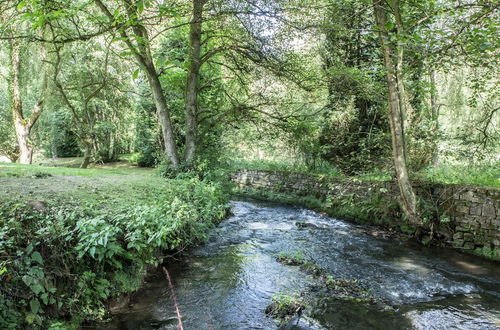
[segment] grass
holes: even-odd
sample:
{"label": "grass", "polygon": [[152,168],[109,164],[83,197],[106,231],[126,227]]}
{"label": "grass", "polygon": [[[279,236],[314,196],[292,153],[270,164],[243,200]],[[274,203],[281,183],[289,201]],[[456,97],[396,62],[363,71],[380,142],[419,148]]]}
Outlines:
{"label": "grass", "polygon": [[453,184],[460,184],[491,187],[500,188],[500,164],[482,165],[466,166],[468,165],[452,165],[444,164],[439,166],[429,167],[422,170],[415,175],[416,178],[425,181],[429,181],[438,183]]}
{"label": "grass", "polygon": [[270,160],[234,160],[230,163],[230,167],[235,170],[240,169],[249,169],[260,170],[275,171],[296,173],[313,174],[317,174],[328,175],[333,177],[342,176],[342,173],[335,167],[326,163],[320,163],[313,169],[308,168],[305,164],[289,162],[282,162]]}
{"label": "grass", "polygon": [[288,322],[295,314],[300,314],[305,307],[303,299],[297,294],[291,295],[282,293],[273,296],[271,304],[267,307],[265,311],[266,315],[276,319],[279,323],[280,328],[284,328]]}
{"label": "grass", "polygon": [[54,176],[75,176],[92,177],[112,174],[119,175],[152,175],[154,171],[148,168],[140,168],[134,167],[125,162],[118,162],[101,165],[95,165],[92,167],[86,169],[82,169],[75,167],[64,166],[74,162],[74,160],[62,159],[61,160],[42,163],[45,165],[27,165],[12,163],[0,163],[0,177],[32,177],[44,173]]}
{"label": "grass", "polygon": [[[0,328],[49,328],[52,321],[62,325],[58,328],[75,328],[84,320],[101,320],[106,317],[106,305],[109,300],[138,289],[149,266],[158,264],[169,251],[182,250],[205,240],[209,230],[226,215],[227,205],[226,195],[218,184],[191,177],[182,179],[164,179],[157,176],[155,171],[133,168],[123,161],[116,164],[84,169],[56,166],[0,164],[0,257]],[[58,321],[71,319],[74,326]],[[67,165],[68,159],[60,162]]]}
{"label": "grass", "polygon": [[[496,163],[491,164],[475,165],[464,164],[458,165],[445,164],[428,167],[412,174],[413,179],[417,181],[423,181],[436,183],[469,185],[500,188],[500,164]],[[288,162],[281,162],[269,160],[238,160],[232,162],[230,166],[234,169],[248,169],[274,171],[292,173],[315,174],[319,174],[342,179],[365,181],[385,182],[393,180],[393,176],[392,171],[375,169],[371,171],[353,176],[347,176],[334,166],[326,164],[321,164],[313,170],[309,169],[303,164]]]}

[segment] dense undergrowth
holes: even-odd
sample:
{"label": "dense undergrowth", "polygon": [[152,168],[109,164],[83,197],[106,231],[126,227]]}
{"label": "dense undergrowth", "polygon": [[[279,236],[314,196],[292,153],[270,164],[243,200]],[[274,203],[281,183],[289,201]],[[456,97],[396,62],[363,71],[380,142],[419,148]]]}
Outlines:
{"label": "dense undergrowth", "polygon": [[175,179],[163,179],[156,177],[144,177],[133,183],[108,184],[94,190],[54,192],[42,195],[33,195],[23,198],[19,195],[1,196],[0,214],[0,329],[17,328],[61,328],[76,327],[83,322],[103,319],[106,314],[106,304],[110,299],[139,289],[147,269],[160,263],[165,251],[180,250],[204,240],[212,227],[225,216],[227,208],[227,197],[219,185],[195,178]]}

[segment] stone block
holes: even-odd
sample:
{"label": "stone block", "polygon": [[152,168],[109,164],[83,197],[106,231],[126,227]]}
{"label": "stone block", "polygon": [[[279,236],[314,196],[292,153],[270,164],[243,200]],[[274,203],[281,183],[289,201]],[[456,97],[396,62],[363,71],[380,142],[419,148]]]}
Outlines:
{"label": "stone block", "polygon": [[491,224],[491,219],[487,217],[479,217],[477,221],[481,224],[481,228],[485,229],[489,229],[489,227]]}
{"label": "stone block", "polygon": [[456,240],[463,239],[464,233],[462,232],[457,232],[453,235],[453,239],[454,241]]}
{"label": "stone block", "polygon": [[452,244],[455,248],[459,248],[463,247],[464,243],[464,240],[454,240],[452,243]]}
{"label": "stone block", "polygon": [[482,216],[494,218],[496,216],[496,212],[495,208],[493,204],[484,204],[482,208]]}
{"label": "stone block", "polygon": [[464,241],[469,242],[475,241],[474,240],[474,235],[471,233],[464,233],[463,237]]}
{"label": "stone block", "polygon": [[481,235],[476,235],[474,238],[474,244],[477,245],[484,245],[488,243],[489,243],[489,241],[488,237]]}
{"label": "stone block", "polygon": [[470,226],[462,223],[463,224],[458,225],[455,227],[455,231],[460,231],[465,232],[470,231]]}
{"label": "stone block", "polygon": [[467,242],[463,245],[463,249],[469,250],[473,250],[475,247],[474,243],[472,242]]}
{"label": "stone block", "polygon": [[469,211],[471,215],[481,215],[482,209],[481,205],[475,205],[470,207]]}
{"label": "stone block", "polygon": [[465,205],[458,205],[455,207],[455,211],[459,214],[469,214],[469,207]]}
{"label": "stone block", "polygon": [[465,193],[460,195],[460,199],[462,200],[474,202],[479,202],[479,200],[476,196],[473,191],[470,190]]}

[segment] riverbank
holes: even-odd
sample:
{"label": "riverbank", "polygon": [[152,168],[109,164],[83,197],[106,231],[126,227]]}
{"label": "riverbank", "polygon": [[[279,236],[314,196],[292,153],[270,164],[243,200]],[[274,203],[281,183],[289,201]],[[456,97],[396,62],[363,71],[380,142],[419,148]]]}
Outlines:
{"label": "riverbank", "polygon": [[[287,326],[305,329],[454,329],[496,329],[498,322],[498,308],[500,280],[496,263],[460,253],[455,250],[419,245],[405,239],[378,237],[367,234],[362,226],[329,217],[297,206],[249,200],[232,202],[231,215],[212,231],[207,243],[193,249],[178,261],[167,265],[175,292],[177,305],[172,299],[165,276],[159,272],[132,300],[125,310],[113,317],[112,321],[94,329],[173,329],[177,327],[176,305],[180,311],[185,329],[279,329],[280,323],[265,311],[271,303],[277,302],[286,307],[290,298],[305,303],[299,318],[292,318]],[[393,308],[388,309],[366,301],[367,295]],[[287,256],[293,256],[301,262],[283,262]],[[297,313],[298,305],[292,312]]]}
{"label": "riverbank", "polygon": [[[299,204],[338,217],[359,223],[374,225],[412,235],[417,229],[411,226],[405,221],[399,208],[397,186],[392,182],[367,181],[343,179],[322,175],[241,169],[231,176],[237,187],[233,193],[269,200]],[[424,221],[424,227],[418,228],[426,234],[418,238],[424,245],[434,244],[449,246],[493,260],[500,260],[500,190],[496,188],[438,184],[420,182],[415,185]]]}
{"label": "riverbank", "polygon": [[227,197],[218,184],[201,181],[195,178],[166,180],[156,176],[154,172],[123,168],[117,169],[81,169],[2,164],[0,168],[0,253],[0,328],[77,328],[82,322],[100,320],[107,314],[107,303],[122,295],[135,291],[140,288],[147,268],[161,263],[165,252],[184,249],[204,241],[210,230],[226,215]]}

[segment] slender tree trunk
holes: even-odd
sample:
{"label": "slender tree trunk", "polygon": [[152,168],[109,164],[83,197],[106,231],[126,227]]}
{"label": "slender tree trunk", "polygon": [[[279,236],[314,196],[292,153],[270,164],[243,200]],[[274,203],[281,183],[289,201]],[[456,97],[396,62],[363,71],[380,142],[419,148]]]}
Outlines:
{"label": "slender tree trunk", "polygon": [[[436,88],[436,84],[435,71],[431,70],[430,74],[431,92],[431,97],[430,101],[431,103],[432,119],[434,123],[434,133],[436,137],[439,130],[439,112],[438,97]],[[437,166],[439,162],[437,143],[432,152],[432,163]]]}
{"label": "slender tree trunk", "polygon": [[82,162],[80,166],[80,168],[84,169],[87,168],[90,163],[92,151],[92,142],[90,141],[84,141],[84,153]]}
{"label": "slender tree trunk", "polygon": [[[421,224],[420,218],[417,206],[416,196],[410,181],[407,164],[403,118],[403,108],[404,104],[401,103],[402,98],[398,89],[397,70],[393,60],[395,53],[389,42],[389,36],[386,29],[387,15],[384,5],[385,0],[373,0],[375,21],[379,32],[379,37],[385,65],[389,104],[389,113],[393,151],[393,159],[399,188],[402,207],[404,213],[410,222],[418,225]],[[398,63],[398,58],[395,62]]]}
{"label": "slender tree trunk", "polygon": [[[403,68],[404,50],[403,46],[398,44],[396,48],[396,62],[395,73],[397,84],[398,94],[398,98],[402,115],[403,129],[406,130],[409,125],[410,121],[410,115],[408,112],[409,101],[408,103],[407,100],[403,76]],[[400,36],[404,33],[404,29],[401,14],[399,10],[399,0],[392,0],[391,7],[394,12],[395,19],[396,23],[397,32]]]}
{"label": "slender tree trunk", "polygon": [[29,118],[25,118],[23,111],[23,106],[21,92],[21,85],[20,81],[21,71],[21,64],[20,45],[18,41],[10,39],[11,81],[12,110],[14,126],[19,147],[19,163],[24,164],[32,164],[33,148],[30,137],[32,128],[37,121],[43,109],[43,104],[47,86],[47,80],[45,68],[45,65],[42,65],[42,86],[41,95],[33,107],[31,115]]}
{"label": "slender tree trunk", "polygon": [[186,104],[185,108],[186,122],[185,151],[185,162],[192,162],[195,157],[198,139],[198,120],[197,116],[198,110],[198,90],[201,61],[201,39],[202,31],[203,7],[207,0],[193,0],[193,15],[190,27],[190,40],[189,65],[186,88]]}

